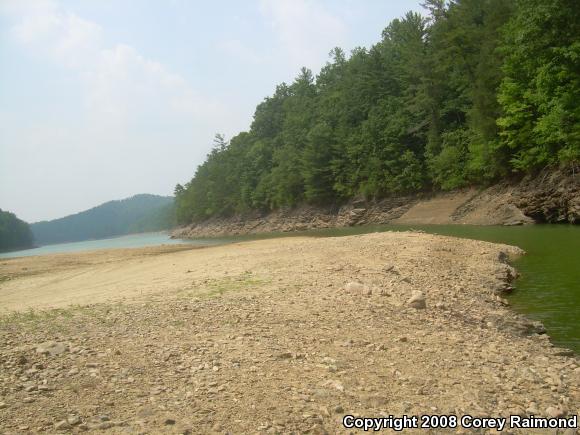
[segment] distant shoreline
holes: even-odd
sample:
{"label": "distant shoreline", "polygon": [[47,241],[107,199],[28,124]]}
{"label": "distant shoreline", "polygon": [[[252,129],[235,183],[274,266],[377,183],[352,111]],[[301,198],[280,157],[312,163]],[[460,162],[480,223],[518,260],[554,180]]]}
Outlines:
{"label": "distant shoreline", "polygon": [[[68,242],[54,244],[42,245],[32,248],[0,253],[0,258],[2,259],[55,254],[71,252],[81,252],[111,249],[139,248],[148,246],[171,245],[177,245],[181,241],[170,238],[168,231],[158,231],[154,232],[150,232],[126,234],[107,238]],[[133,243],[121,243],[125,241]],[[21,253],[23,255],[13,255]]]}

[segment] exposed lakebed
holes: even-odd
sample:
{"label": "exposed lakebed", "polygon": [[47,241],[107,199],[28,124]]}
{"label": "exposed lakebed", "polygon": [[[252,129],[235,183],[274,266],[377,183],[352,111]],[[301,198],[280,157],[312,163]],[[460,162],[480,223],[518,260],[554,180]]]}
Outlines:
{"label": "exposed lakebed", "polygon": [[486,226],[466,225],[370,225],[299,232],[241,236],[221,240],[234,241],[285,236],[299,236],[332,237],[375,232],[418,230],[433,234],[438,234],[515,245],[525,250],[527,254],[513,260],[513,264],[521,275],[515,283],[516,290],[508,297],[514,309],[525,314],[532,319],[541,321],[546,327],[554,343],[571,349],[580,354],[580,227],[573,225]]}
{"label": "exposed lakebed", "polygon": [[503,243],[517,246],[525,250],[528,254],[514,260],[514,265],[522,276],[515,282],[516,290],[508,299],[516,310],[544,323],[550,335],[555,343],[572,349],[580,354],[580,227],[571,225],[537,225],[517,227],[454,225],[374,225],[300,232],[241,236],[226,238],[183,240],[173,240],[166,233],[140,234],[109,239],[46,246],[30,250],[1,254],[0,257],[8,257],[49,254],[112,248],[125,248],[182,243],[191,243],[199,246],[229,243],[238,241],[277,237],[299,236],[330,237],[388,231],[402,231],[413,229],[438,234]]}

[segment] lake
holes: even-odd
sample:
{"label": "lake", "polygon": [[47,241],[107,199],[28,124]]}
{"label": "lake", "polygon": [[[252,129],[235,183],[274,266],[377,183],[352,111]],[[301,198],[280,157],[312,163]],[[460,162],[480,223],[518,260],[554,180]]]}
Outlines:
{"label": "lake", "polygon": [[158,233],[149,233],[135,234],[105,239],[83,241],[41,246],[36,248],[10,252],[0,253],[0,258],[6,258],[65,253],[88,251],[104,249],[125,248],[134,248],[150,246],[157,246],[165,244],[180,244],[185,243],[199,245],[206,245],[224,243],[220,241],[214,240],[187,240],[171,239],[168,233],[160,232]]}
{"label": "lake", "polygon": [[95,250],[113,248],[128,248],[185,243],[200,245],[214,245],[239,241],[278,237],[306,236],[319,237],[331,237],[387,231],[400,231],[415,229],[430,233],[504,243],[518,246],[525,250],[527,254],[515,260],[514,265],[522,275],[515,283],[516,291],[508,297],[514,309],[542,322],[555,343],[572,349],[580,354],[580,226],[568,225],[536,225],[516,227],[453,225],[375,225],[369,226],[307,231],[292,233],[276,233],[223,238],[184,240],[171,240],[167,233],[154,233],[130,235],[115,238],[44,246],[34,249],[0,254],[0,258]]}

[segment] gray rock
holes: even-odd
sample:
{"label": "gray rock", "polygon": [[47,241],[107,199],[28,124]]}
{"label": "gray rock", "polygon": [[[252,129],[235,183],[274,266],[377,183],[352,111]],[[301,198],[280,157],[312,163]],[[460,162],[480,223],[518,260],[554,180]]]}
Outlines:
{"label": "gray rock", "polygon": [[81,418],[75,415],[70,415],[69,417],[68,415],[67,421],[72,427],[81,423]]}
{"label": "gray rock", "polygon": [[40,354],[50,355],[53,356],[62,354],[67,351],[67,346],[66,344],[53,341],[49,341],[42,343],[38,344],[36,348],[36,352]]}
{"label": "gray rock", "polygon": [[424,294],[420,291],[414,291],[411,297],[410,298],[407,302],[408,305],[416,309],[425,309],[426,307],[426,300]]}
{"label": "gray rock", "polygon": [[67,420],[63,420],[56,423],[55,423],[54,427],[56,430],[69,429],[71,428],[71,426],[68,422]]}
{"label": "gray rock", "polygon": [[345,289],[348,293],[364,295],[367,296],[372,294],[372,290],[367,286],[361,283],[352,281],[346,284]]}
{"label": "gray rock", "polygon": [[561,408],[557,407],[554,407],[550,406],[551,407],[546,408],[545,412],[548,417],[556,418],[560,418],[565,417],[566,413],[566,411]]}

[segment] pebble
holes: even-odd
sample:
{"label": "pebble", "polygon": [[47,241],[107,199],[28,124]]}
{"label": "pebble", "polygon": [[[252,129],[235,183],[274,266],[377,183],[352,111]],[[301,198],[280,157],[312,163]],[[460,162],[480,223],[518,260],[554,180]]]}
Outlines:
{"label": "pebble", "polygon": [[368,287],[362,283],[356,282],[353,281],[346,284],[345,289],[348,293],[365,295],[369,295],[372,294],[372,290]]}
{"label": "pebble", "polygon": [[407,300],[408,305],[416,309],[425,309],[426,307],[426,300],[424,295],[423,292],[416,290],[418,291],[414,291],[408,301]]}
{"label": "pebble", "polygon": [[67,351],[67,346],[63,343],[52,341],[41,343],[36,346],[36,352],[40,354],[44,354],[53,356],[62,354]]}
{"label": "pebble", "polygon": [[546,408],[545,413],[546,411],[547,416],[554,418],[560,418],[565,416],[567,412],[563,409],[559,407],[555,407],[549,406],[551,407]]}
{"label": "pebble", "polygon": [[67,421],[69,424],[73,426],[77,425],[81,423],[81,421],[80,417],[74,415],[70,415],[69,417],[68,415]]}
{"label": "pebble", "polygon": [[69,424],[67,420],[62,420],[54,425],[55,429],[58,430],[67,429],[71,428],[71,425]]}

